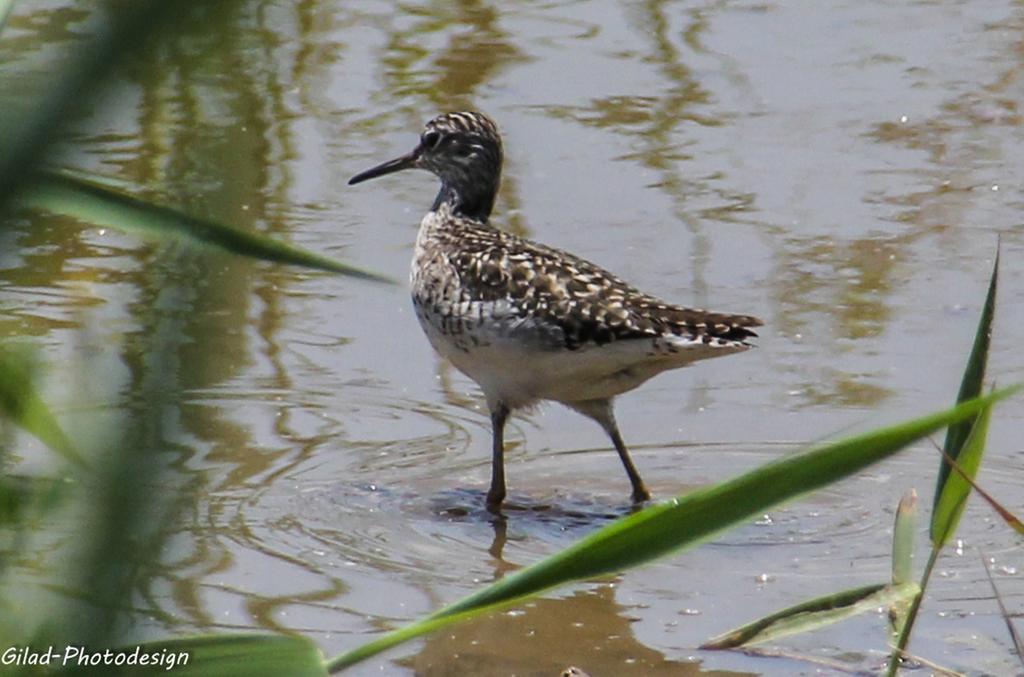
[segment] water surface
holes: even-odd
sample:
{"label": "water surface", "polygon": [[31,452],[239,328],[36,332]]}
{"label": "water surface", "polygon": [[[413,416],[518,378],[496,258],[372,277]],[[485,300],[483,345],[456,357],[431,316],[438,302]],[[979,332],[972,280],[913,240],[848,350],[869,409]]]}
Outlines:
{"label": "water surface", "polygon": [[[661,376],[618,402],[618,419],[654,494],[664,498],[717,481],[839,432],[859,431],[942,407],[954,398],[1000,235],[1004,264],[990,372],[1002,384],[1024,380],[1017,346],[1024,342],[1022,68],[1024,16],[1019,2],[964,3],[473,2],[327,3],[248,2],[231,9],[189,9],[186,30],[131,67],[69,137],[61,163],[117,179],[140,194],[337,256],[404,281],[418,222],[437,190],[432,176],[410,172],[349,188],[348,176],[412,148],[422,123],[439,112],[477,107],[496,118],[506,138],[506,169],[495,224],[577,253],[670,300],[763,317],[759,349]],[[573,542],[628,510],[628,481],[599,427],[555,405],[517,418],[508,429],[507,469],[514,508],[499,522],[480,509],[489,476],[489,422],[477,387],[434,355],[416,325],[406,289],[205,254],[38,214],[3,235],[0,323],[5,336],[34,336],[54,370],[86,361],[97,379],[85,386],[50,377],[45,392],[66,419],[132,410],[154,349],[169,357],[182,396],[169,419],[166,490],[185,497],[179,524],[165,536],[160,573],[142,584],[132,619],[132,636],[256,629],[297,631],[314,638],[328,655],[352,648]],[[696,650],[711,635],[811,596],[887,578],[892,509],[910,486],[930,503],[937,452],[925,443],[848,481],[777,511],[707,545],[606,581],[582,584],[402,647],[355,670],[354,674],[553,674],[573,663],[596,675],[709,673],[812,674],[814,663]],[[963,545],[944,556],[913,640],[913,651],[954,669],[1007,675],[1020,669],[978,556],[985,552],[1011,613],[1022,609],[1020,541],[974,501],[962,524]],[[28,63],[70,45],[85,14],[57,1],[19,5],[9,25],[7,58]],[[981,481],[1018,513],[1024,483],[1023,406],[1018,398],[997,410]],[[887,642],[881,615],[782,642],[790,650],[857,667],[878,666]],[[45,455],[26,440],[19,470],[45,472]]]}

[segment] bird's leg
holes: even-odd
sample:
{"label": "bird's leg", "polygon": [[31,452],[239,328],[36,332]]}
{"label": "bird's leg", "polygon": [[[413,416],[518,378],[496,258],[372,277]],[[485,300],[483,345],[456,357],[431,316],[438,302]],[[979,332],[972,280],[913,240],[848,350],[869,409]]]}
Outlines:
{"label": "bird's leg", "polygon": [[618,430],[614,417],[612,417],[611,425],[606,429],[618,453],[631,482],[633,491],[632,496],[633,501],[638,503],[649,500],[651,496],[636,468],[632,460],[628,450]]}
{"label": "bird's leg", "polygon": [[503,457],[504,447],[504,428],[510,410],[501,402],[491,408],[492,434],[492,472],[491,485],[486,498],[487,509],[493,512],[498,512],[506,494]]}
{"label": "bird's leg", "polygon": [[607,398],[606,400],[591,400],[566,403],[567,405],[594,420],[602,427],[609,436],[620,458],[632,485],[632,499],[637,503],[649,500],[651,496],[634,464],[618,429],[614,414],[612,400]]}

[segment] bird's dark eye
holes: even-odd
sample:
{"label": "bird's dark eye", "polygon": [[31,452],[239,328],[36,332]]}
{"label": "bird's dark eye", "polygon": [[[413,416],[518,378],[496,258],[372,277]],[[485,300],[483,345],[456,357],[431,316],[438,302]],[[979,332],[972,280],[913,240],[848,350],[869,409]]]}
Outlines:
{"label": "bird's dark eye", "polygon": [[436,131],[427,131],[422,137],[422,145],[429,149],[433,149],[437,147],[441,139],[441,135]]}

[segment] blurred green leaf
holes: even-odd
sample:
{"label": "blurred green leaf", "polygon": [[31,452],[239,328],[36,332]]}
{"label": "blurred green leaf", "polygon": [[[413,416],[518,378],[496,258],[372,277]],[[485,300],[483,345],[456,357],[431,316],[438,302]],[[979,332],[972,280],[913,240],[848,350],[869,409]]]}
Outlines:
{"label": "blurred green leaf", "polygon": [[[0,581],[11,567],[36,556],[29,544],[29,538],[40,520],[46,519],[61,499],[67,496],[67,483],[61,480],[19,475],[6,474],[0,476]],[[22,630],[15,604],[7,594],[0,594],[0,646],[6,640],[19,635],[18,631]]]}
{"label": "blurred green leaf", "polygon": [[[917,525],[918,503],[917,492],[910,488],[899,501],[894,524],[892,555],[892,586],[898,586],[910,583],[913,576],[913,564],[914,544]],[[894,640],[899,634],[913,600],[912,596],[893,601],[889,606],[889,624],[890,632]],[[915,594],[920,591],[919,586],[915,585]]]}
{"label": "blurred green leaf", "polygon": [[[982,391],[990,343],[995,307],[1000,256],[998,247],[984,305],[957,399],[960,402],[979,396]],[[975,423],[973,418],[952,426],[948,430],[943,448],[944,452],[957,461],[963,446]],[[933,543],[942,543],[935,519],[944,490],[950,476],[951,466],[943,459],[939,469],[933,506],[933,517],[931,525],[930,536]]]}
{"label": "blurred green leaf", "polygon": [[[81,106],[102,89],[103,75],[142,49],[153,49],[153,37],[162,28],[166,28],[182,15],[181,7],[176,3],[154,0],[109,1],[92,3],[90,15],[79,27],[74,49],[47,71],[47,80],[38,95],[27,101],[2,100],[4,120],[0,127],[0,208],[5,207],[7,200],[27,178],[29,170],[42,161],[48,148],[62,136],[57,132],[64,121],[81,110]],[[0,69],[0,93],[14,90],[9,80],[22,76],[14,68]]]}
{"label": "blurred green leaf", "polygon": [[378,281],[389,281],[385,277],[363,270],[340,261],[227,225],[190,216],[173,209],[141,200],[94,181],[70,173],[40,172],[15,196],[15,204],[40,210],[60,213],[85,221],[162,239],[179,239],[202,245],[211,246],[236,254],[278,263],[290,264]]}
{"label": "blurred green leaf", "polygon": [[847,590],[813,599],[772,614],[718,636],[701,645],[699,649],[722,650],[768,641],[795,634],[815,630],[864,612],[873,612],[890,605],[908,602],[920,591],[916,583],[907,583],[899,585],[875,584]]}
{"label": "blurred green leaf", "polygon": [[[0,527],[11,525],[17,525],[31,497],[31,485],[18,479],[4,477],[0,477]],[[5,543],[0,539],[0,555],[8,550]],[[0,569],[2,569],[3,560],[0,556]]]}
{"label": "blurred green leaf", "polygon": [[[320,651],[310,640],[297,636],[275,635],[202,635],[148,643],[111,650],[115,654],[123,654],[127,660],[133,656],[133,665],[103,665],[92,668],[76,668],[58,673],[76,676],[95,675],[112,676],[171,675],[178,677],[325,677],[327,674]],[[152,664],[144,668],[137,665],[144,655]]]}
{"label": "blurred green leaf", "polygon": [[0,30],[2,30],[5,25],[14,5],[14,0],[0,0]]}
{"label": "blurred green leaf", "polygon": [[[950,474],[951,467],[946,458],[958,461],[972,480],[981,462],[991,413],[986,410],[949,427],[943,448],[943,457],[939,470],[930,525],[932,548],[919,584],[920,592],[913,600],[902,622],[886,671],[887,677],[895,677],[906,651],[925,591],[942,548],[955,531],[970,491],[970,485],[963,476]],[[962,402],[982,393],[994,315],[1000,255],[998,246],[986,298],[957,399]]]}
{"label": "blurred green leaf", "polygon": [[784,501],[790,500],[854,473],[894,453],[914,441],[952,423],[977,414],[1020,388],[1011,388],[961,404],[952,409],[829,444],[764,465],[731,480],[650,507],[615,522],[534,565],[514,573],[421,620],[330,660],[327,665],[332,673],[359,662],[400,643],[488,609],[503,606],[561,584],[628,569],[684,547],[691,546]]}
{"label": "blurred green leaf", "polygon": [[909,489],[899,501],[894,524],[892,563],[892,584],[897,585],[909,582],[913,577],[913,559],[915,534],[917,525],[918,503],[917,492],[913,489]]}
{"label": "blurred green leaf", "polygon": [[37,438],[66,459],[81,467],[88,466],[85,460],[78,452],[36,390],[33,375],[33,360],[29,350],[21,347],[0,346],[0,411],[7,418]]}
{"label": "blurred green leaf", "polygon": [[990,410],[981,413],[975,420],[974,425],[960,451],[957,461],[958,465],[963,471],[963,475],[956,473],[950,474],[943,485],[932,515],[931,530],[934,549],[942,548],[955,533],[972,488],[967,478],[974,479],[982,461],[991,414]]}
{"label": "blurred green leaf", "polygon": [[1000,516],[1011,528],[1019,534],[1024,535],[1024,523],[1014,514],[1000,503],[990,494],[979,485],[967,473],[956,461],[946,455],[946,462],[950,464],[960,477],[970,484],[973,490],[979,494]]}
{"label": "blurred green leaf", "polygon": [[[65,495],[65,481],[42,477],[9,474],[0,477],[0,528],[10,525],[19,528],[25,525],[25,513],[33,511],[41,514],[54,508]],[[4,551],[6,544],[0,539],[0,552]],[[0,570],[2,568],[4,557],[0,556]]]}

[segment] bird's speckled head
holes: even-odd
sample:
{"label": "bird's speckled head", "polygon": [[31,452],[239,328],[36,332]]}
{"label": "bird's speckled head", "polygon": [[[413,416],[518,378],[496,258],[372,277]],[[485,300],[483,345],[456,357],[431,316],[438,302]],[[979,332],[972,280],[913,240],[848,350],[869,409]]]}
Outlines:
{"label": "bird's speckled head", "polygon": [[501,139],[495,123],[481,112],[454,112],[440,115],[426,123],[417,146],[409,153],[356,175],[349,181],[350,185],[383,175],[411,168],[424,169],[433,173],[441,180],[442,185],[434,205],[434,210],[443,203],[448,204],[454,213],[486,223],[491,212],[500,182],[503,155]]}

